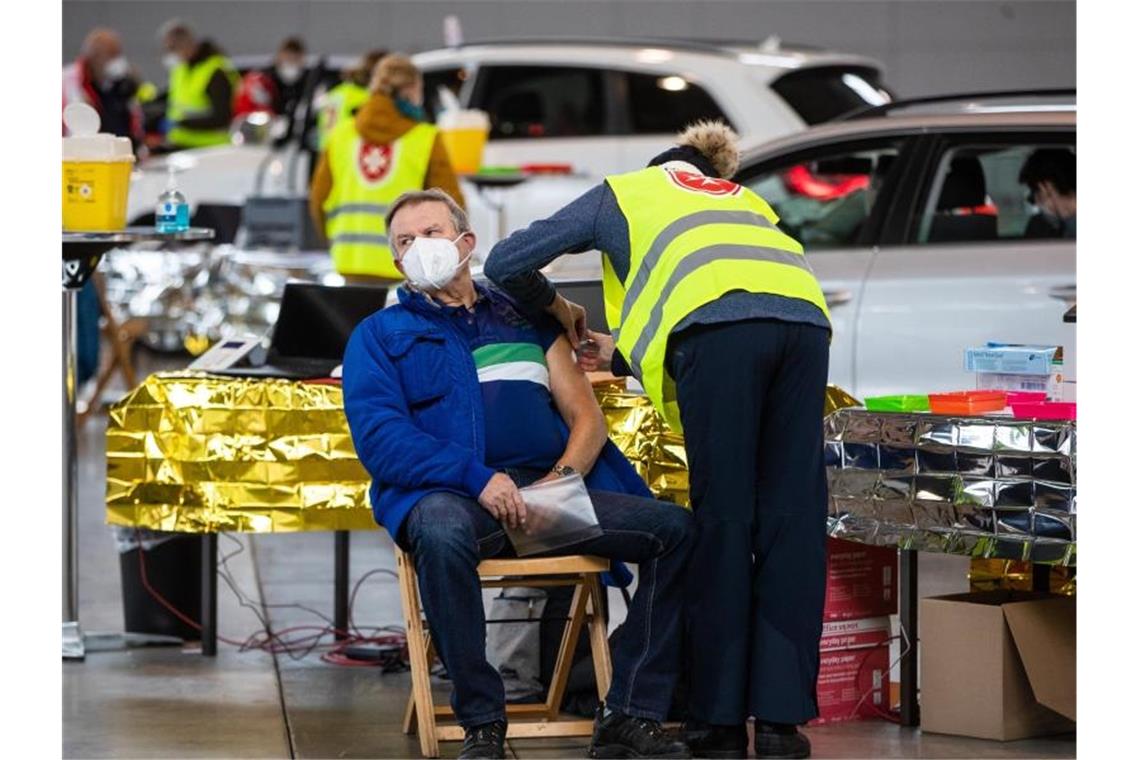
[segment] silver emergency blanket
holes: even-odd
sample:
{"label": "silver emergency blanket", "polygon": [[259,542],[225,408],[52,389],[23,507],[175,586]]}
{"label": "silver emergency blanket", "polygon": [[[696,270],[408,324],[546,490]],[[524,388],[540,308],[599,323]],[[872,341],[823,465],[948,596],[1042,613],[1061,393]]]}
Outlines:
{"label": "silver emergency blanket", "polygon": [[145,319],[148,327],[143,339],[150,347],[164,352],[187,349],[196,354],[222,338],[245,334],[265,334],[276,321],[280,300],[286,281],[324,282],[339,281],[326,252],[290,253],[246,250],[230,245],[198,245],[165,251],[157,244],[143,244],[114,250],[106,254],[99,269],[105,279],[108,302],[119,320]]}
{"label": "silver emergency blanket", "polygon": [[1023,560],[1060,565],[1076,565],[1076,423],[1067,421],[1029,421],[995,417],[950,417],[926,414],[875,413],[849,407],[833,413],[825,421],[825,455],[829,484],[829,531],[832,536],[873,544],[978,557]]}

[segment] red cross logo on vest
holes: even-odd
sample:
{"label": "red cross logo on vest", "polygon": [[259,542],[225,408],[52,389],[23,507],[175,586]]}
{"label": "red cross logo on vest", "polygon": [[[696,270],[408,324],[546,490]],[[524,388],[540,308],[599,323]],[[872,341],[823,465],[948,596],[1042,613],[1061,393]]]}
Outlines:
{"label": "red cross logo on vest", "polygon": [[741,186],[729,180],[706,176],[699,173],[667,168],[666,172],[675,184],[685,190],[715,196],[732,196],[740,192]]}
{"label": "red cross logo on vest", "polygon": [[390,172],[392,165],[392,155],[393,151],[391,145],[378,145],[361,140],[357,158],[360,175],[366,182],[374,184],[384,179]]}

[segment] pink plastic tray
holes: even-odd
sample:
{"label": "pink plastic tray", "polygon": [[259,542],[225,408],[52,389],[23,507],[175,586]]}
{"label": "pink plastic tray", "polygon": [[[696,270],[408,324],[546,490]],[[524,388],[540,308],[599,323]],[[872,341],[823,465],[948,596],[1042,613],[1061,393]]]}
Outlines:
{"label": "pink plastic tray", "polygon": [[1010,405],[1015,417],[1022,419],[1055,420],[1076,420],[1077,416],[1076,403],[1064,402],[1034,402],[1024,403],[1014,402]]}

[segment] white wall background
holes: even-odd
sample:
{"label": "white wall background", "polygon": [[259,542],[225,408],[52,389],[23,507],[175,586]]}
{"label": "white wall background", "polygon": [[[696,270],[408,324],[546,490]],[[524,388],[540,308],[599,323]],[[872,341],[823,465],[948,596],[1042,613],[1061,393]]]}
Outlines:
{"label": "white wall background", "polygon": [[368,0],[63,0],[63,55],[73,58],[86,32],[95,25],[112,26],[124,36],[128,53],[148,78],[162,78],[155,30],[166,19],[177,16],[188,21],[232,54],[270,53],[284,35],[300,34],[314,52],[354,54],[373,46],[414,52],[442,45],[442,19],[449,14],[459,15],[466,40],[536,36],[655,36],[760,40],[773,33],[785,40],[869,55],[885,64],[888,84],[903,96],[959,91],[1033,87],[1076,87],[1075,0]]}

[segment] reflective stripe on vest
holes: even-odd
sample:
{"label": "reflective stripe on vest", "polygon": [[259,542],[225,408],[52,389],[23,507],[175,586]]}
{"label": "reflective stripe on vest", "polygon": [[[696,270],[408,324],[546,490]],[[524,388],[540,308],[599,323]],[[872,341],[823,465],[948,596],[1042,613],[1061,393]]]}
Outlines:
{"label": "reflective stripe on vest", "polygon": [[[192,66],[183,62],[171,69],[166,116],[170,121],[176,123],[188,118],[199,117],[210,113],[211,104],[207,90],[210,81],[216,71],[221,70],[231,82],[232,91],[236,92],[239,83],[237,74],[229,60],[220,55],[214,55]],[[174,145],[185,147],[202,147],[230,143],[229,128],[215,129],[201,129],[173,126],[167,134],[167,140]]]}
{"label": "reflective stripe on vest", "polygon": [[366,275],[394,279],[403,279],[393,261],[386,232],[384,218],[392,202],[403,192],[423,189],[437,132],[432,124],[418,124],[390,145],[375,145],[364,141],[358,133],[353,119],[345,118],[330,132],[327,151],[332,179],[331,190],[323,205],[326,221],[326,233],[335,270],[342,275]]}
{"label": "reflective stripe on vest", "polygon": [[806,300],[828,314],[824,296],[799,243],[778,229],[777,218],[766,202],[750,190],[722,181],[656,167],[607,178],[630,229],[630,268],[623,283],[604,256],[603,279],[607,318],[617,345],[652,401],[674,430],[682,430],[674,384],[665,369],[667,341],[674,327],[698,308],[731,291],[765,293]]}

